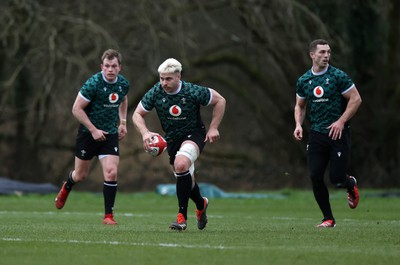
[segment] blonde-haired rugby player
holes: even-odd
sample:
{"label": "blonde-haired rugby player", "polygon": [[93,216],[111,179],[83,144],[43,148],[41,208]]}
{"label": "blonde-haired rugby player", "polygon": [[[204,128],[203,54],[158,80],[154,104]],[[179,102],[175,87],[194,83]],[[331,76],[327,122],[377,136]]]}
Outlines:
{"label": "blonde-haired rugby player", "polygon": [[[132,117],[133,122],[137,130],[142,136],[144,149],[148,151],[151,137],[157,133],[149,131],[144,118],[151,110],[155,108],[162,127],[165,133],[165,138],[168,144],[168,152],[170,160],[176,179],[176,189],[179,208],[176,221],[170,224],[170,229],[182,231],[187,228],[187,214],[189,198],[196,204],[196,210],[198,229],[203,230],[208,222],[206,214],[208,199],[202,196],[194,177],[194,164],[208,141],[212,143],[220,139],[220,134],[218,129],[224,114],[226,101],[218,92],[213,89],[194,84],[181,80],[182,64],[175,59],[169,58],[160,65],[158,69],[160,81],[153,86],[143,97],[137,107]],[[200,106],[213,106],[213,112],[210,124],[207,130],[201,118],[200,111]]]}

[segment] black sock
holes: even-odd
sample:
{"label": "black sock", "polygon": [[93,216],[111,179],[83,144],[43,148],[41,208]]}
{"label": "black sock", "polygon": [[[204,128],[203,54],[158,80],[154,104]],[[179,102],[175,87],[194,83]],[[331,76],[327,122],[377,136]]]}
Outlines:
{"label": "black sock", "polygon": [[117,190],[117,181],[105,181],[103,185],[104,207],[105,205],[105,214],[112,214],[116,196]]}
{"label": "black sock", "polygon": [[72,178],[72,172],[74,171],[70,171],[69,175],[67,179],[66,184],[65,186],[66,190],[71,191],[72,187],[75,183]]}
{"label": "black sock", "polygon": [[351,192],[352,191],[353,191],[356,184],[354,179],[349,177],[348,175],[346,178],[346,183],[347,191]]}
{"label": "black sock", "polygon": [[192,180],[191,175],[189,171],[188,171],[181,173],[177,173],[177,179],[176,188],[179,207],[179,213],[182,213],[186,220],[187,218],[187,213],[188,203],[192,188]]}
{"label": "black sock", "polygon": [[194,188],[191,190],[190,197],[195,203],[198,210],[203,210],[204,208],[204,200],[202,196],[201,195],[199,187],[197,184],[198,183],[195,183]]}

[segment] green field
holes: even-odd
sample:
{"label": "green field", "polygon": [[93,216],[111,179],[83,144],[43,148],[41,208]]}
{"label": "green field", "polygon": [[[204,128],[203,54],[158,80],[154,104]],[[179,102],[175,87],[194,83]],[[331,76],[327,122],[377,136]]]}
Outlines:
{"label": "green field", "polygon": [[103,213],[103,194],[72,192],[64,210],[57,210],[54,205],[54,195],[0,196],[0,264],[97,264],[250,264],[375,264],[398,264],[400,259],[400,198],[375,196],[378,191],[362,191],[359,207],[354,210],[348,209],[345,191],[335,191],[331,193],[331,201],[337,223],[336,228],[318,229],[314,227],[322,218],[310,191],[298,191],[286,190],[272,193],[284,194],[286,198],[248,199],[211,199],[208,210],[209,224],[204,231],[197,230],[193,202],[189,207],[188,229],[182,232],[168,231],[168,224],[176,218],[177,203],[175,196],[163,196],[151,193],[118,194],[115,211],[115,219],[119,222],[119,226],[106,226],[101,224]]}

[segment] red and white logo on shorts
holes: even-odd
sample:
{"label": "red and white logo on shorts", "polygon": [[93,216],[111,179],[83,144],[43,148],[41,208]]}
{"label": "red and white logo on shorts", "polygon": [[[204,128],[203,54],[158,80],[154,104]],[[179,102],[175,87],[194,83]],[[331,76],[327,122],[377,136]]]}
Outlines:
{"label": "red and white logo on shorts", "polygon": [[170,107],[169,112],[172,116],[177,117],[181,115],[182,111],[180,107],[176,105],[174,105]]}
{"label": "red and white logo on shorts", "polygon": [[118,101],[119,97],[120,96],[116,93],[111,93],[109,96],[109,102],[112,103],[116,103]]}
{"label": "red and white logo on shorts", "polygon": [[315,97],[320,98],[324,95],[324,89],[320,86],[318,86],[314,88],[313,93]]}

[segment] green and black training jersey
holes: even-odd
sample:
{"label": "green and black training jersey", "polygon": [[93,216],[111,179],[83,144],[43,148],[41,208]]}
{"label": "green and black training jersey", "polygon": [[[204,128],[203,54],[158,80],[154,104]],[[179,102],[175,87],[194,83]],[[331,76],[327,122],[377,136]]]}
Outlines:
{"label": "green and black training jersey", "polygon": [[211,91],[209,88],[182,81],[179,90],[174,94],[170,94],[166,93],[159,82],[152,87],[143,97],[141,101],[141,104],[144,110],[148,112],[155,108],[161,123],[162,129],[166,132],[165,139],[169,142],[176,140],[193,130],[204,126],[200,114],[200,106],[206,106],[211,103],[212,96]]}
{"label": "green and black training jersey", "polygon": [[[119,112],[119,107],[123,99],[129,90],[129,83],[122,75],[118,75],[116,83],[108,83],[103,77],[102,72],[99,72],[88,79],[82,87],[79,93],[82,98],[90,102],[88,106],[85,109],[86,114],[95,127],[111,134],[115,134],[118,133]],[[82,125],[79,128],[84,132],[88,132],[87,128]]]}
{"label": "green and black training jersey", "polygon": [[317,74],[313,73],[311,69],[299,78],[296,85],[296,93],[298,97],[307,100],[310,110],[310,114],[309,114],[311,125],[311,130],[326,134],[330,133],[327,127],[338,120],[345,110],[347,105],[347,100],[342,95],[344,94],[354,87],[354,84],[347,74],[341,70],[330,65],[329,65],[326,71]]}

